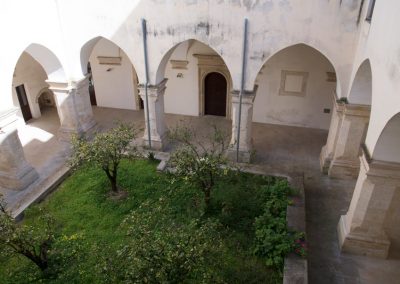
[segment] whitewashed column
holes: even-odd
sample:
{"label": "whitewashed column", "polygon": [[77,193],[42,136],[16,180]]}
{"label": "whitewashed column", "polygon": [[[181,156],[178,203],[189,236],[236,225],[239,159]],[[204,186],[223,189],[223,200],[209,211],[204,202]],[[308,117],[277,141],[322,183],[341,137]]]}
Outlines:
{"label": "whitewashed column", "polygon": [[396,190],[400,190],[400,164],[373,160],[369,160],[365,153],[360,158],[361,162],[360,171],[349,209],[346,215],[341,216],[338,226],[339,243],[342,250],[351,253],[376,257],[387,258],[390,245],[390,241],[384,230],[384,223]]}
{"label": "whitewashed column", "polygon": [[[253,91],[245,91],[242,97],[241,121],[240,126],[239,156],[239,162],[250,162],[253,148],[252,141],[252,129],[253,107],[255,97],[258,86],[257,85]],[[231,159],[236,161],[237,153],[237,137],[239,124],[238,120],[239,116],[240,92],[235,90],[231,92],[232,104],[232,136],[229,149],[228,150],[228,157]]]}
{"label": "whitewashed column", "polygon": [[336,145],[331,163],[327,174],[332,177],[345,178],[349,177],[352,178],[356,178],[359,172],[360,164],[360,145],[364,142],[369,122],[370,112],[370,106],[366,105],[346,104],[344,106],[341,123],[338,132]]}
{"label": "whitewashed column", "polygon": [[61,126],[59,130],[59,139],[68,141],[72,134],[82,135],[91,131],[96,124],[93,115],[88,88],[89,84],[88,77],[81,79],[83,80],[68,82],[47,82],[50,86],[49,88],[54,94]]}
{"label": "whitewashed column", "polygon": [[37,172],[26,160],[21,142],[18,136],[16,125],[16,109],[10,110],[0,113],[0,187],[11,190],[22,190],[26,188],[37,180],[39,176]]}
{"label": "whitewashed column", "polygon": [[[149,101],[148,106],[150,125],[150,136],[152,149],[161,150],[165,149],[166,143],[166,127],[164,115],[164,94],[166,89],[166,85],[167,79],[165,79],[157,85],[152,85],[148,86],[147,91]],[[143,139],[144,141],[144,146],[149,146],[148,133],[148,128],[147,113],[146,104],[145,85],[138,85],[139,93],[144,103],[145,119],[145,131]]]}
{"label": "whitewashed column", "polygon": [[332,98],[333,102],[333,108],[329,131],[327,140],[326,144],[322,149],[320,155],[320,166],[323,173],[327,174],[332,160],[334,155],[337,140],[340,127],[342,120],[343,111],[345,102],[338,100],[334,92]]}

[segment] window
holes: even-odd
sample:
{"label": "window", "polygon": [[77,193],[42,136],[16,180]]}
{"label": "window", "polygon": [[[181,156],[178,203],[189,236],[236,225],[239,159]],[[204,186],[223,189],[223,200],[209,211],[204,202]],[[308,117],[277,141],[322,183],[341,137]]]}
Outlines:
{"label": "window", "polygon": [[366,20],[366,21],[370,22],[372,18],[373,13],[375,4],[375,0],[370,0],[367,13]]}

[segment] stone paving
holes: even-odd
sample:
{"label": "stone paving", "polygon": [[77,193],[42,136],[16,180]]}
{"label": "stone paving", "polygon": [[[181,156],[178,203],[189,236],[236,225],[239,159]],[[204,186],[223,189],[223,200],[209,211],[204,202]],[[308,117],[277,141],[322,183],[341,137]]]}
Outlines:
{"label": "stone paving", "polygon": [[[384,260],[350,255],[341,254],[338,247],[336,228],[340,216],[347,212],[356,180],[344,180],[332,179],[320,173],[319,166],[319,153],[327,138],[327,131],[315,129],[257,123],[253,123],[253,141],[256,152],[254,162],[268,172],[283,175],[298,173],[304,174],[304,185],[306,197],[306,210],[307,232],[309,244],[309,283],[400,283],[400,257],[392,251],[388,260]],[[67,153],[67,147],[56,139],[59,122],[55,109],[45,113],[41,118],[33,120],[25,126],[20,126],[19,133],[27,159],[38,171],[41,176],[45,176],[62,165]],[[114,121],[134,122],[140,130],[138,136],[137,143],[141,143],[144,129],[144,116],[143,111],[136,111],[94,107],[94,115],[100,129],[107,129],[113,126]],[[231,129],[231,121],[224,118],[208,116],[199,118],[195,117],[167,114],[165,118],[168,128],[183,123],[194,128],[198,136],[204,136],[211,131],[210,125],[214,124],[230,133]],[[171,150],[173,145],[166,149]]]}

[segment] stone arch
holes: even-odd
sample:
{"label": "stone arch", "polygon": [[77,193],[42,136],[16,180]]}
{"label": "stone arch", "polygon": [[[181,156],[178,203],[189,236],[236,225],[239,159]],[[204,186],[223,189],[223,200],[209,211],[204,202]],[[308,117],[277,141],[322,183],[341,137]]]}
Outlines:
{"label": "stone arch", "polygon": [[258,70],[254,78],[250,78],[251,82],[253,83],[249,86],[253,86],[257,84],[256,81],[259,74],[270,59],[279,53],[290,48],[298,46],[306,46],[316,51],[328,61],[332,66],[335,71],[335,79],[337,83],[336,86],[336,92],[337,94],[341,94],[340,74],[338,74],[337,70],[338,70],[334,63],[327,54],[326,52],[309,43],[301,42],[296,42],[298,43],[293,43],[288,45],[282,46],[281,47],[274,50],[274,52],[270,52],[268,58],[267,56],[258,69]]}
{"label": "stone arch", "polygon": [[[20,99],[18,93],[17,87],[19,88],[23,87],[32,117],[37,118],[42,115],[38,102],[38,99],[45,89],[49,90],[49,82],[58,84],[67,82],[65,70],[61,62],[53,51],[40,44],[32,43],[22,52],[15,64],[14,74],[12,83],[13,87],[13,97],[14,105],[21,107]],[[26,112],[21,108],[22,115],[25,118],[24,112]],[[24,64],[28,64],[28,67],[23,68]]]}
{"label": "stone arch", "polygon": [[369,59],[365,59],[360,65],[355,75],[350,91],[348,98],[349,103],[354,104],[367,105],[371,105],[372,99],[372,73],[370,61]]}
{"label": "stone arch", "polygon": [[208,43],[198,39],[190,38],[191,39],[184,40],[177,43],[166,52],[157,66],[156,76],[155,80],[157,84],[158,83],[165,79],[165,70],[168,62],[172,54],[177,48],[183,44],[187,44],[187,46],[186,55],[187,55],[194,42],[197,42],[202,44],[208,47],[220,57],[227,68],[229,72],[230,75],[231,73],[231,69],[228,65],[226,60],[224,58],[220,52],[219,52],[209,44]]}
{"label": "stone arch", "polygon": [[[139,109],[138,101],[140,101],[138,91],[137,73],[133,62],[127,52],[117,43],[103,36],[98,36],[88,41],[81,47],[80,56],[82,73],[88,76],[88,63],[90,63],[93,78],[90,78],[90,83],[94,85],[96,99],[91,99],[92,103],[96,100],[96,106],[125,109]],[[112,80],[112,84],[106,80]],[[93,51],[98,53],[93,55]],[[91,96],[94,92],[90,92]],[[112,97],[109,93],[113,93]]]}
{"label": "stone arch", "polygon": [[57,56],[51,50],[44,46],[36,43],[31,43],[24,51],[31,55],[38,63],[42,66],[46,73],[49,81],[59,82],[63,82],[67,81],[65,70]]}
{"label": "stone arch", "polygon": [[253,117],[255,122],[278,124],[323,129],[328,129],[333,109],[332,104],[333,96],[338,85],[335,68],[329,59],[320,51],[309,45],[302,43],[288,46],[271,55],[258,72],[254,85],[258,85],[257,94],[255,100]]}
{"label": "stone arch", "polygon": [[400,163],[400,152],[399,148],[400,142],[400,113],[397,113],[388,121],[380,135],[372,153],[372,159],[377,160],[389,162]]}
{"label": "stone arch", "polygon": [[[216,72],[220,74],[225,78],[227,85],[226,117],[231,118],[231,98],[230,94],[233,87],[231,73],[225,61],[220,54],[207,44],[198,40],[191,39],[178,43],[165,54],[158,67],[157,72],[158,80],[165,77],[171,78],[167,83],[167,88],[165,100],[166,106],[166,112],[176,113],[190,115],[204,115],[205,111],[205,106],[204,81],[206,76],[212,72]],[[187,92],[195,95],[189,99],[188,97],[184,98],[186,104],[190,102],[190,108],[184,109],[185,113],[181,113],[177,108],[171,106],[172,103],[168,101],[169,97],[169,93],[172,89],[176,89],[177,80],[172,76],[183,78],[183,85],[187,87],[192,86],[193,90]],[[167,63],[171,63],[171,68],[167,68]],[[184,76],[190,77],[190,79],[185,80]]]}

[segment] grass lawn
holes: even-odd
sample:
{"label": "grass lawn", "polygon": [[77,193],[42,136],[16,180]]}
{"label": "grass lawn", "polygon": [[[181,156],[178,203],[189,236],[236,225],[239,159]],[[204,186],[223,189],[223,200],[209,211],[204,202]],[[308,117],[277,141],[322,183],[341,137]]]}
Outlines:
{"label": "grass lawn", "polygon": [[[35,223],[39,207],[49,211],[56,221],[56,236],[49,258],[50,272],[44,275],[29,261],[22,257],[11,257],[0,256],[0,283],[112,283],[121,279],[117,273],[126,273],[129,269],[124,266],[134,262],[135,258],[130,259],[123,253],[125,244],[130,243],[138,231],[153,234],[145,230],[156,230],[163,236],[174,238],[173,232],[191,232],[194,221],[212,220],[213,226],[207,229],[209,241],[205,259],[202,258],[204,269],[212,278],[224,283],[282,283],[280,272],[269,268],[265,265],[265,260],[254,255],[255,218],[263,214],[263,206],[267,202],[268,192],[281,179],[241,173],[230,173],[217,185],[212,193],[211,209],[204,215],[202,192],[189,187],[181,181],[172,182],[167,174],[155,172],[157,163],[145,160],[139,161],[124,160],[120,169],[118,181],[120,186],[128,192],[128,197],[121,200],[111,199],[108,194],[109,185],[106,177],[101,170],[89,167],[81,169],[68,178],[46,201],[27,210],[24,222]],[[208,281],[196,277],[201,272],[196,272],[190,276],[185,283],[200,283]],[[141,251],[146,245],[153,246],[152,235],[150,239],[143,238],[144,243],[139,242],[137,251]]]}

